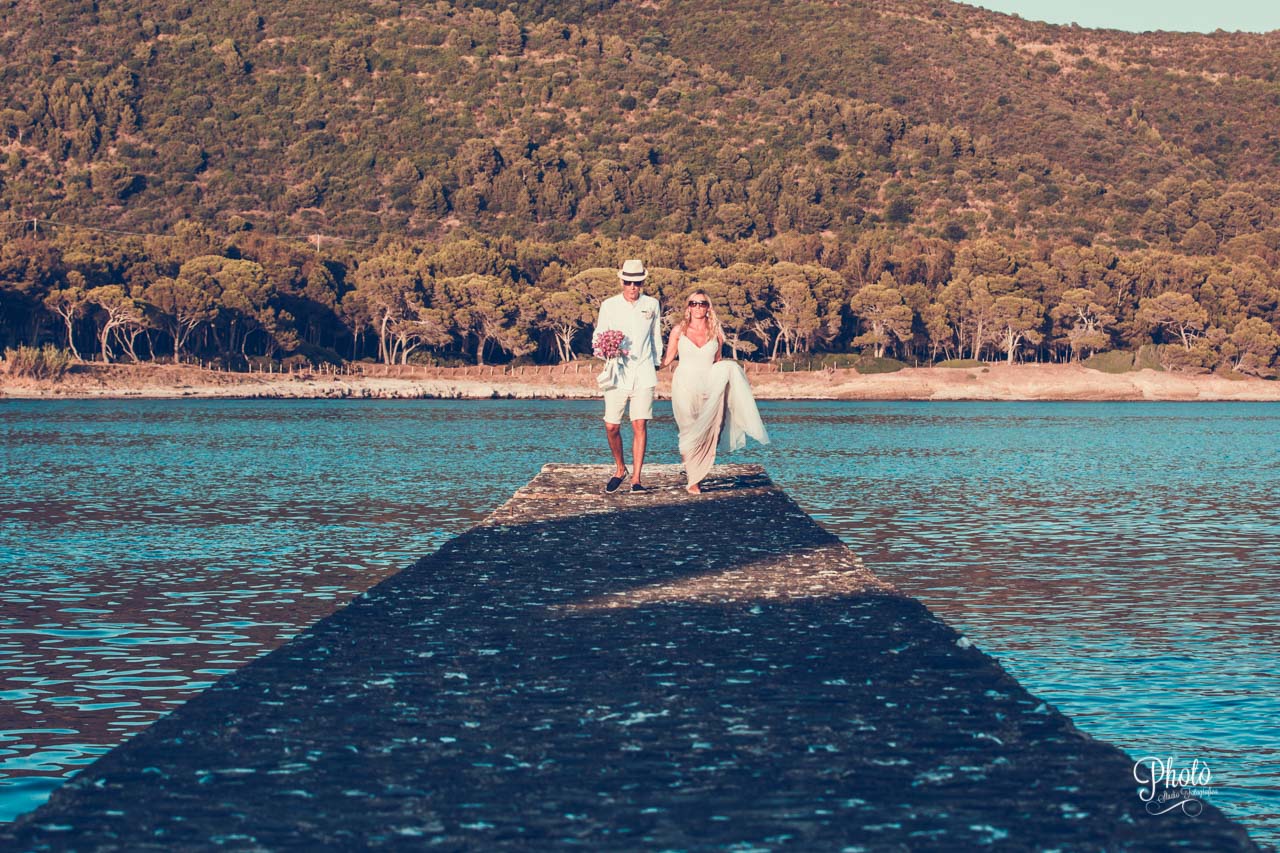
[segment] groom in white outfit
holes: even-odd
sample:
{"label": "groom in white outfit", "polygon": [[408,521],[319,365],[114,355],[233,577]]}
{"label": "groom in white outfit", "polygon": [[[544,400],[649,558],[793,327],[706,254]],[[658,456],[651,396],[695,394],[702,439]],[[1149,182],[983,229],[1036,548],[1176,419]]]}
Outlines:
{"label": "groom in white outfit", "polygon": [[631,492],[647,491],[640,481],[646,442],[647,421],[652,418],[652,403],[657,380],[656,370],[663,353],[660,306],[657,299],[641,292],[648,275],[642,260],[628,258],[619,271],[621,292],[604,300],[600,308],[594,334],[614,329],[623,333],[629,353],[619,366],[614,386],[604,391],[605,412],[604,419],[608,442],[617,468],[605,487],[607,493],[617,492],[627,475],[621,433],[622,414],[628,410],[633,432],[633,469],[631,479]]}

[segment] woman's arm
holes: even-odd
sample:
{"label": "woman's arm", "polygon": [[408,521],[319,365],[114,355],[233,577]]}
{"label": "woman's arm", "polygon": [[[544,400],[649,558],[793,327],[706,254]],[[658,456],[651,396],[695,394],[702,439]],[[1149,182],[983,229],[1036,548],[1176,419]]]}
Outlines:
{"label": "woman's arm", "polygon": [[665,358],[659,369],[664,369],[676,359],[678,354],[678,342],[683,330],[683,324],[677,324],[671,331],[665,352]]}
{"label": "woman's arm", "polygon": [[726,341],[726,339],[722,331],[717,332],[717,338],[719,346],[716,349],[714,358],[714,362],[722,361],[722,351]]}

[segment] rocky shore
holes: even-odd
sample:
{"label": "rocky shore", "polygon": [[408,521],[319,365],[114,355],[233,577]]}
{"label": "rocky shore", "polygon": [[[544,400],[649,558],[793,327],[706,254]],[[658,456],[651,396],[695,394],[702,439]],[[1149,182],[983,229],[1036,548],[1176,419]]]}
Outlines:
{"label": "rocky shore", "polygon": [[[479,367],[445,369],[368,367],[365,372],[233,373],[182,365],[81,365],[59,380],[31,380],[0,375],[0,396],[13,399],[238,398],[328,399],[596,399],[594,365],[587,364],[517,368]],[[1070,401],[1280,401],[1280,382],[1218,375],[1193,375],[1145,370],[1113,375],[1076,365],[994,364],[967,368],[910,368],[891,373],[864,375],[850,369],[780,372],[749,367],[749,375],[758,399]],[[670,370],[660,374],[659,398],[669,395]]]}

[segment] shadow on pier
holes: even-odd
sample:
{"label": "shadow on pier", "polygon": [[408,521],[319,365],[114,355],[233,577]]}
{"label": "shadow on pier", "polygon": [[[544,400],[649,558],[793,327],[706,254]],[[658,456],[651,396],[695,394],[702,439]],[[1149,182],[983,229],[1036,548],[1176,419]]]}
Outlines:
{"label": "shadow on pier", "polygon": [[1243,830],[1209,806],[1200,814],[1146,814],[1124,752],[1086,737],[923,607],[878,579],[753,466],[721,466],[703,498],[685,496],[675,468],[653,468],[647,494],[599,495],[604,468],[550,466],[487,520],[280,648],[228,677],[88,768],[2,840],[23,849],[224,847],[281,849],[379,846],[657,848],[864,847],[870,849],[1255,849]]}

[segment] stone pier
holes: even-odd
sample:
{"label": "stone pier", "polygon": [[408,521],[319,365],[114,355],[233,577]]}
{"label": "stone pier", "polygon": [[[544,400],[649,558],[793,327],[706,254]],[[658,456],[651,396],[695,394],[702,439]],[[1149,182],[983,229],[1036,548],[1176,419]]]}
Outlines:
{"label": "stone pier", "polygon": [[994,661],[912,599],[872,575],[844,545],[801,510],[758,466],[719,466],[701,497],[688,496],[674,466],[647,468],[650,493],[602,495],[605,467],[549,465],[488,519],[279,648],[229,676],[89,767],[0,839],[4,849],[354,849],[374,847],[653,849],[1082,850],[1255,850],[1244,830],[1211,807],[1150,816],[1139,798],[1128,755],[1081,733],[1052,706],[1027,692]]}

